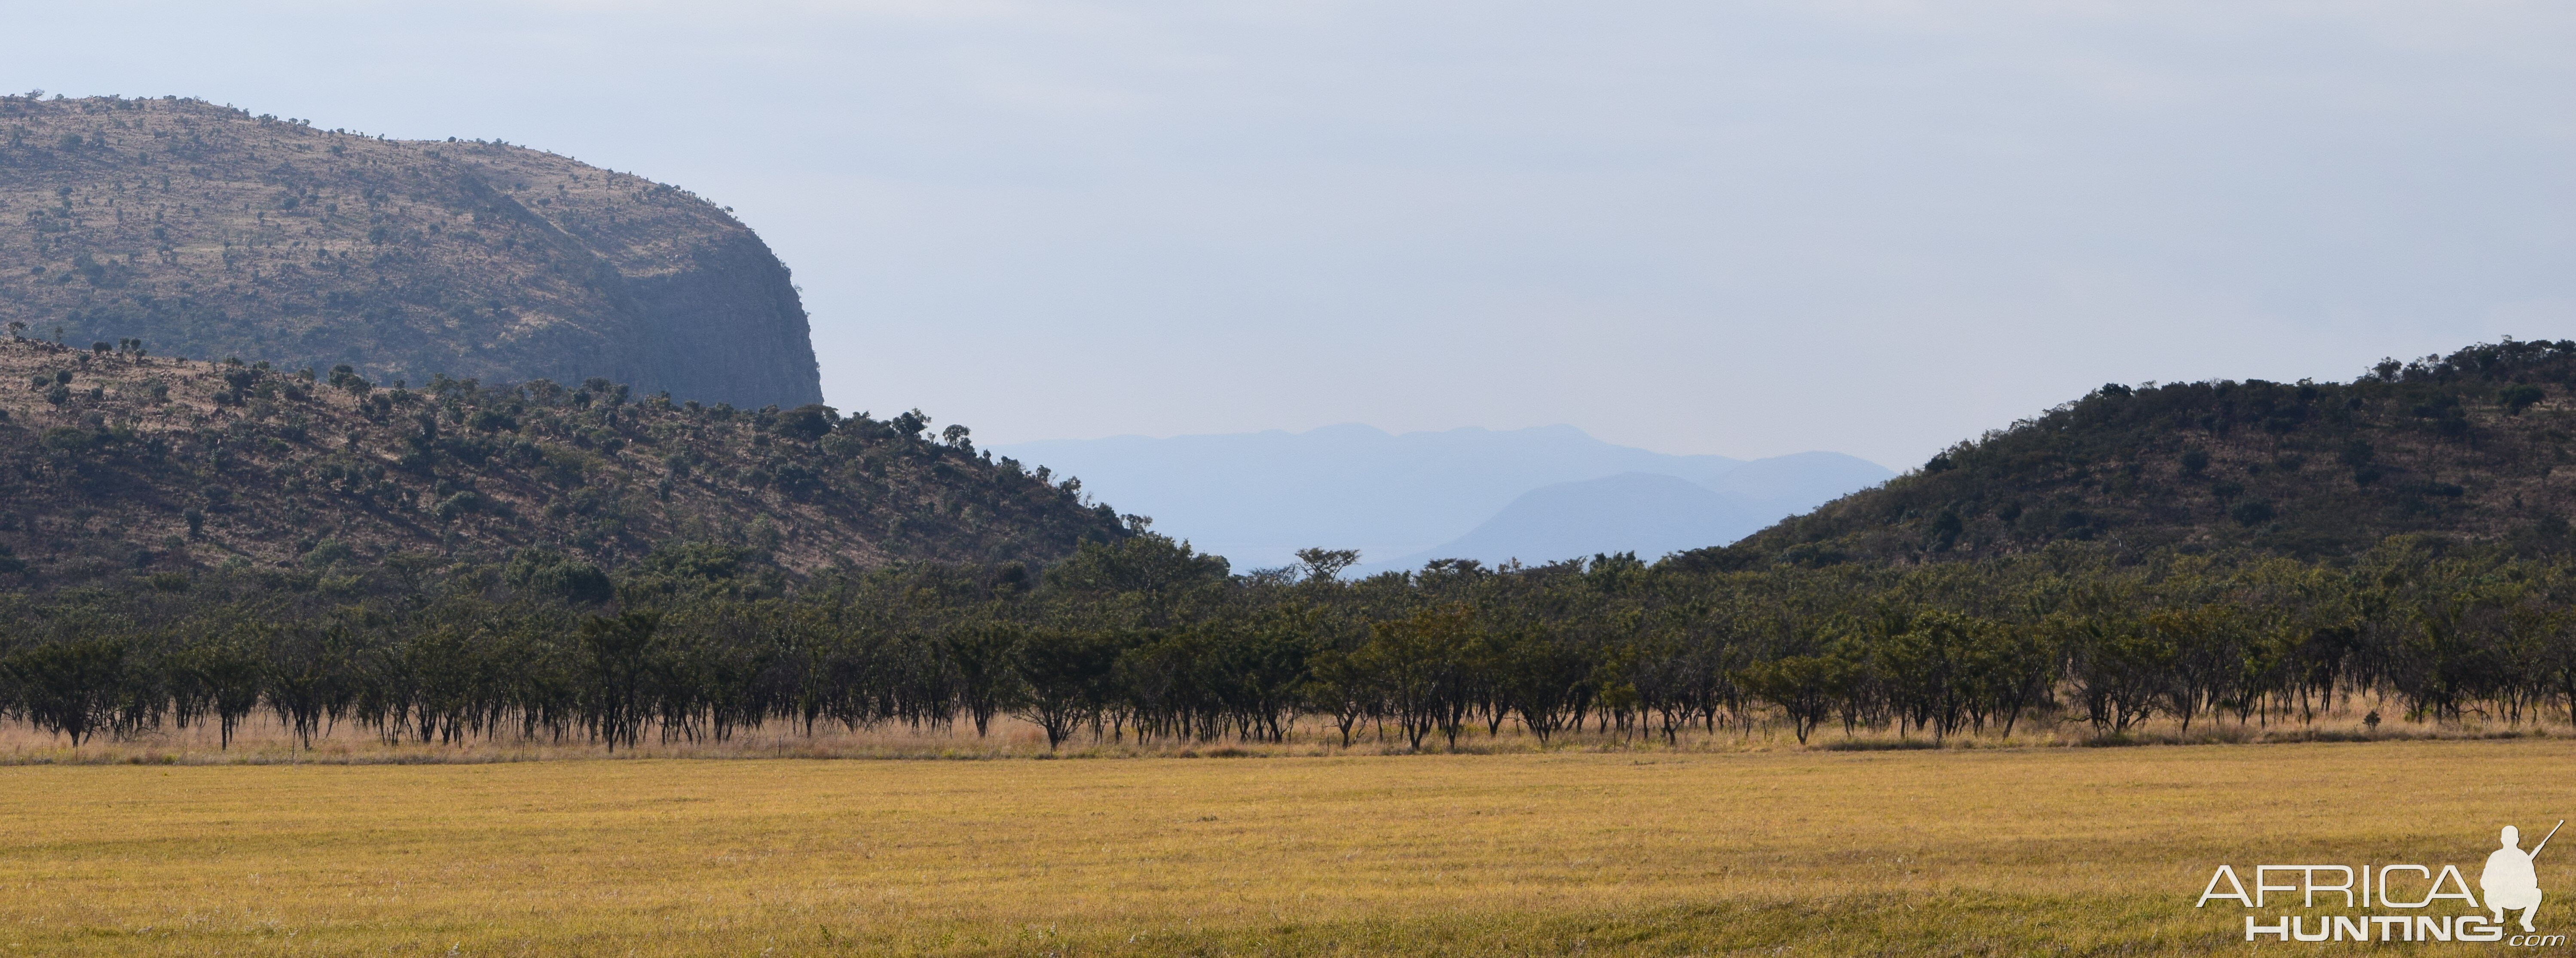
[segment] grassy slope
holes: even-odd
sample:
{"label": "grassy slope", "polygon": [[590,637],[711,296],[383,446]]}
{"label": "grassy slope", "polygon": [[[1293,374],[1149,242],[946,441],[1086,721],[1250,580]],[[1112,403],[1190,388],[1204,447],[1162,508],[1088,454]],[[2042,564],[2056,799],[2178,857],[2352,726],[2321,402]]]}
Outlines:
{"label": "grassy slope", "polygon": [[[2456,863],[2472,877],[2500,822],[2544,827],[2576,742],[2526,741],[1921,753],[1588,754],[1307,759],[1014,762],[556,762],[475,766],[269,767],[28,767],[0,769],[0,863],[21,893],[0,898],[6,942],[45,954],[716,954],[1701,953],[1789,948],[1796,954],[2194,954],[2244,949],[2236,910],[2190,907],[2214,865],[2296,861]],[[2541,860],[2543,887],[2566,887],[2576,859]]]}
{"label": "grassy slope", "polygon": [[1732,547],[1684,554],[1681,562],[1726,567],[1773,561],[1822,562],[1855,557],[1909,561],[2030,552],[2062,538],[2109,541],[2132,547],[2255,548],[2309,557],[2351,554],[2395,533],[2429,533],[2555,552],[2571,547],[2566,517],[2576,514],[2576,475],[2558,476],[2576,433],[2576,342],[2487,345],[2340,384],[2217,381],[2103,390],[1948,451],[1921,469],[1778,524]]}
{"label": "grassy slope", "polygon": [[[63,348],[48,342],[0,340],[0,541],[25,567],[12,584],[60,584],[235,561],[323,569],[344,545],[360,563],[396,553],[497,555],[510,548],[541,544],[612,562],[633,557],[674,536],[729,541],[765,548],[791,570],[902,559],[1047,560],[1068,553],[1082,538],[1120,535],[1115,516],[1012,466],[856,419],[817,443],[772,428],[773,414],[720,412],[646,401],[618,406],[562,391],[451,389],[446,397],[384,388],[361,395],[280,371]],[[205,517],[201,534],[189,534],[189,512]],[[423,418],[434,421],[435,436],[423,444]]]}

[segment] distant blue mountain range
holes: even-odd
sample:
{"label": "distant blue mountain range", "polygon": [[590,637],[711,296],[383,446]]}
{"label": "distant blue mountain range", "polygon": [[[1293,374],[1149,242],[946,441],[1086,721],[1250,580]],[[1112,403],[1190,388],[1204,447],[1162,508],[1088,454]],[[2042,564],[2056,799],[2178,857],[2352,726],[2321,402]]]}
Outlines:
{"label": "distant blue mountain range", "polygon": [[1893,476],[1885,467],[1839,453],[1815,452],[1750,461],[1710,455],[1670,455],[1605,443],[1569,425],[1500,431],[1477,428],[1395,434],[1354,424],[1290,432],[1044,441],[996,446],[994,452],[1083,479],[1084,490],[1121,511],[1154,516],[1156,531],[1189,540],[1201,551],[1227,556],[1238,570],[1289,564],[1300,547],[1356,548],[1363,552],[1362,570],[1417,566],[1434,557],[1534,563],[1629,550],[1650,559],[1671,551],[1730,542],[1782,518]]}

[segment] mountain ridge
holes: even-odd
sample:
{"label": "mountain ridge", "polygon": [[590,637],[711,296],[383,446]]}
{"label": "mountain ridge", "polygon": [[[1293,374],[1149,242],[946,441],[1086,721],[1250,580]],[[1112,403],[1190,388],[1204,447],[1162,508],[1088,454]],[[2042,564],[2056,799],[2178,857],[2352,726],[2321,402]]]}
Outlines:
{"label": "mountain ridge", "polygon": [[1778,521],[1893,476],[1881,466],[1837,453],[1809,452],[1741,462],[1715,477],[1696,482],[1664,473],[1638,472],[1543,486],[1525,493],[1474,529],[1442,545],[1390,561],[1358,564],[1357,573],[1417,568],[1436,559],[1469,559],[1490,564],[1542,564],[1605,554],[1632,553],[1649,562],[1677,552],[1731,544]]}
{"label": "mountain ridge", "polygon": [[1355,572],[1415,569],[1437,559],[1468,559],[1496,566],[1514,563],[1536,565],[1615,552],[1632,552],[1650,563],[1666,554],[1731,542],[1762,527],[1776,514],[1757,504],[1672,475],[1637,472],[1539,487],[1520,496],[1466,534],[1438,546],[1389,561],[1359,565]]}

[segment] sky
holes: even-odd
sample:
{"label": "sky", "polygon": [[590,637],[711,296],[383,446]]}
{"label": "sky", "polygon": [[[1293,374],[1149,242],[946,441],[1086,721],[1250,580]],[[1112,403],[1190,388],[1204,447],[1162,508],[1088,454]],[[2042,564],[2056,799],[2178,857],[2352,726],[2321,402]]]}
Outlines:
{"label": "sky", "polygon": [[2561,2],[1822,0],[1735,2],[874,0],[859,2],[30,3],[0,0],[11,33],[0,88],[74,94],[182,95],[399,138],[499,138],[680,185],[735,209],[793,268],[812,319],[827,399],[847,411],[920,409],[987,442],[1304,429],[1353,421],[1393,431],[1572,424],[1610,441],[1667,452],[1755,457],[1826,448],[1900,467],[2108,382],[2351,377],[2382,356],[2412,357],[2499,337],[2576,339],[2576,6]]}

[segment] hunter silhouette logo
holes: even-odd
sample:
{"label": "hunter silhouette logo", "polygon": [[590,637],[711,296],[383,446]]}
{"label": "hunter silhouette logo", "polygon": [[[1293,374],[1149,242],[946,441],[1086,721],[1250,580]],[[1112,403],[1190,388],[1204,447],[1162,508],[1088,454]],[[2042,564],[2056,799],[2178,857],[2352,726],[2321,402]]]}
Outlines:
{"label": "hunter silhouette logo", "polygon": [[[2196,908],[2232,900],[2249,909],[2284,908],[2334,910],[2345,914],[2280,914],[2267,924],[2251,914],[2245,917],[2245,940],[2392,942],[2499,942],[2511,946],[2564,946],[2567,936],[2538,933],[2533,921],[2544,899],[2534,862],[2564,824],[2563,820],[2527,852],[2520,847],[2521,833],[2514,825],[2501,826],[2497,847],[2488,853],[2474,894],[2457,866],[2300,864],[2254,866],[2251,891],[2231,865],[2219,865],[2200,895]],[[2433,914],[2438,904],[2447,900],[2468,914]],[[2508,913],[2517,913],[2519,933],[2509,935]],[[2370,914],[2382,908],[2396,913]]]}
{"label": "hunter silhouette logo", "polygon": [[2533,861],[2556,832],[2556,828],[2527,854],[2519,849],[2519,830],[2511,824],[2501,828],[2500,847],[2488,856],[2479,882],[2495,924],[2502,924],[2506,910],[2519,910],[2521,931],[2534,931],[2532,918],[2543,898]]}

